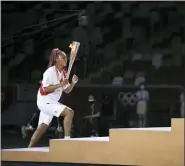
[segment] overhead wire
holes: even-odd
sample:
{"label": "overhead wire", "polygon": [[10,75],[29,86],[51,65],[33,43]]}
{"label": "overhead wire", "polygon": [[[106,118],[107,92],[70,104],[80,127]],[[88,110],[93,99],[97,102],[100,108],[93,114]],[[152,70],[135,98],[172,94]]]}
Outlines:
{"label": "overhead wire", "polygon": [[42,9],[44,10],[41,9],[40,11],[48,11],[46,10],[57,12],[80,12],[82,10],[65,10],[51,9]]}
{"label": "overhead wire", "polygon": [[[78,15],[78,13],[76,13],[69,15],[65,16],[55,19],[41,23],[26,27],[25,27],[21,30],[19,31],[23,31],[25,29],[34,28],[32,27],[37,27],[50,23],[61,20],[65,19]],[[24,33],[13,37],[19,37],[18,36],[27,34],[30,32],[26,32],[28,33]],[[6,39],[8,38],[7,36]],[[12,37],[8,37],[11,38],[12,38]]]}
{"label": "overhead wire", "polygon": [[[61,29],[55,32],[49,37],[38,44],[42,44],[53,38],[57,36],[59,36],[63,33],[64,33],[65,28],[64,30],[64,28],[68,27],[72,26],[72,24],[76,21],[71,21],[67,23],[66,23],[65,27],[61,27]],[[69,29],[70,28],[68,28],[68,29]]]}

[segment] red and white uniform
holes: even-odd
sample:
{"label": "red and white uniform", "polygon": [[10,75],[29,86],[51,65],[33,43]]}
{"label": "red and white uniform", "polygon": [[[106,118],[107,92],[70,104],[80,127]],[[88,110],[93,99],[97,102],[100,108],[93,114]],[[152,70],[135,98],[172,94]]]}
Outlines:
{"label": "red and white uniform", "polygon": [[62,87],[57,89],[53,92],[49,93],[44,92],[44,87],[48,87],[50,85],[55,85],[60,83],[65,76],[65,71],[59,72],[55,66],[51,66],[53,67],[50,67],[44,72],[41,86],[38,91],[37,98],[37,105],[40,110],[40,115],[39,119],[38,126],[43,123],[49,125],[52,120],[53,116],[59,117],[62,112],[67,106],[62,104],[58,102],[63,92],[63,88]]}

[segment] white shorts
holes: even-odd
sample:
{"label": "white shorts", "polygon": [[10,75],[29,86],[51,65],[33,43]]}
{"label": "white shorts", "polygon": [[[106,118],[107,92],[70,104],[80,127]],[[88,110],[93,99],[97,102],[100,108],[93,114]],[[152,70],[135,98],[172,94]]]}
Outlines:
{"label": "white shorts", "polygon": [[145,101],[138,101],[137,104],[137,114],[140,115],[145,115],[147,111],[147,102]]}
{"label": "white shorts", "polygon": [[53,116],[58,117],[59,117],[64,110],[67,106],[62,104],[58,102],[53,103],[47,102],[43,102],[39,101],[38,100],[37,105],[40,111],[39,122],[38,121],[38,126],[42,124],[43,123],[49,126],[49,125],[51,122],[53,118]]}

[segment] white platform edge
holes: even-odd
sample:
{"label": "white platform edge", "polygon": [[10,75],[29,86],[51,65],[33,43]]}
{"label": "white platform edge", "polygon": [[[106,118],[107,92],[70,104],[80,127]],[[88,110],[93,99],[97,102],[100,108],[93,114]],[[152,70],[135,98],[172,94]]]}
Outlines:
{"label": "white platform edge", "polygon": [[43,152],[49,152],[49,147],[36,147],[34,148],[21,148],[7,149],[2,149],[2,151],[30,151]]}
{"label": "white platform edge", "polygon": [[171,131],[171,127],[158,127],[154,128],[150,127],[152,128],[149,127],[147,128],[116,128],[116,130],[134,130],[147,131],[160,131],[158,132],[163,131]]}
{"label": "white platform edge", "polygon": [[[63,140],[64,141],[103,141],[107,142],[109,141],[109,137],[86,137],[82,138],[78,138],[62,139],[53,139],[51,140],[59,141]],[[149,131],[160,131],[158,132],[163,131],[169,132],[171,131],[171,127],[159,127],[157,128],[116,128],[116,130],[132,130]],[[6,149],[2,149],[2,151],[35,151],[40,152],[38,151],[43,152],[49,152],[49,147],[36,147],[34,148],[22,148]]]}
{"label": "white platform edge", "polygon": [[109,137],[85,137],[83,138],[76,138],[62,139],[51,139],[54,140],[60,141],[58,140],[63,140],[66,141],[64,140],[71,141],[75,141],[73,140],[78,141],[109,141]]}

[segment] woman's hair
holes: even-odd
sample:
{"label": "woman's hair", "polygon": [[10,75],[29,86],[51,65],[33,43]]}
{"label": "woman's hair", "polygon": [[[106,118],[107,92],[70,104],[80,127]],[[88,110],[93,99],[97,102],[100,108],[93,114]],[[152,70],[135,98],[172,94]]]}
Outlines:
{"label": "woman's hair", "polygon": [[53,49],[50,55],[50,60],[49,61],[48,68],[55,65],[57,56],[60,55],[65,55],[65,53],[58,48],[54,48],[56,49]]}

